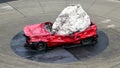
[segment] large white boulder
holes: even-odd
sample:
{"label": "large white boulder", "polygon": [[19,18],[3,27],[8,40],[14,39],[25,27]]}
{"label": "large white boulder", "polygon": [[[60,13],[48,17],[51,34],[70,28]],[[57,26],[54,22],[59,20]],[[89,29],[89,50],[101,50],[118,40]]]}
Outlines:
{"label": "large white boulder", "polygon": [[71,34],[77,31],[84,31],[90,24],[90,19],[88,15],[82,8],[80,5],[81,4],[76,4],[78,5],[74,5],[66,7],[59,15],[56,19],[52,27],[53,32],[55,32],[60,35],[66,35]]}

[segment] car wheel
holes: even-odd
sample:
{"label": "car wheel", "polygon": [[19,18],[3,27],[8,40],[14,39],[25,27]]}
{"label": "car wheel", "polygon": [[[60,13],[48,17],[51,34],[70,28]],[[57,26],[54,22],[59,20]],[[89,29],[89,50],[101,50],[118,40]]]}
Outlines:
{"label": "car wheel", "polygon": [[82,40],[82,45],[87,45],[91,42],[87,39],[83,39],[85,40]]}
{"label": "car wheel", "polygon": [[96,43],[97,45],[97,37],[91,37],[89,38],[83,39],[82,42],[83,45],[93,45],[93,47]]}
{"label": "car wheel", "polygon": [[98,43],[94,40],[95,39],[91,37],[89,38],[83,39],[82,41],[82,45],[95,45],[93,44]]}
{"label": "car wheel", "polygon": [[37,42],[35,46],[36,50],[41,51],[46,49],[47,47],[46,43],[44,42],[38,42],[38,44]]}

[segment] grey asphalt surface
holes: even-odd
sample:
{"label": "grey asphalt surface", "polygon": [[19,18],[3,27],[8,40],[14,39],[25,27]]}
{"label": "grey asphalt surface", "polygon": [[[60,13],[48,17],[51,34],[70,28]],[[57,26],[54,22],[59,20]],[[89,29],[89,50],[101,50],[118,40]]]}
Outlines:
{"label": "grey asphalt surface", "polygon": [[[120,1],[118,0],[1,0],[0,3],[0,68],[120,68],[120,41],[119,43],[120,37]],[[12,37],[22,30],[24,26],[29,24],[33,24],[45,21],[50,21],[54,22],[55,19],[60,12],[65,7],[68,5],[73,4],[77,4],[80,3],[89,15],[93,21],[97,24],[99,29],[103,31],[108,35],[109,39],[109,46],[101,53],[96,56],[85,61],[82,61],[70,63],[61,64],[57,63],[56,64],[37,62],[33,61],[21,58],[21,57],[15,54],[12,50],[10,46],[10,44]]]}

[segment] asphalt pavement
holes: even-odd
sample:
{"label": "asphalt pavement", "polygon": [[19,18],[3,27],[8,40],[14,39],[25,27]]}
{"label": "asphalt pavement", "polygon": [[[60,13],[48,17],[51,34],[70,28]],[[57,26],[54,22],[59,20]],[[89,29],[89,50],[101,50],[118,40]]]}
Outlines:
{"label": "asphalt pavement", "polygon": [[[0,68],[120,68],[120,0],[0,0]],[[73,4],[78,4],[78,3],[82,5],[82,6],[86,11],[94,22],[97,24],[98,28],[99,29],[103,31],[108,36],[109,40],[109,44],[105,50],[99,54],[91,58],[84,61],[80,61],[67,63],[55,63],[55,64],[32,61],[27,59],[25,59],[15,54],[13,50],[11,48],[11,39],[18,33],[23,30],[23,28],[25,25],[34,24],[41,22],[48,21],[54,22],[58,14],[67,6]]]}

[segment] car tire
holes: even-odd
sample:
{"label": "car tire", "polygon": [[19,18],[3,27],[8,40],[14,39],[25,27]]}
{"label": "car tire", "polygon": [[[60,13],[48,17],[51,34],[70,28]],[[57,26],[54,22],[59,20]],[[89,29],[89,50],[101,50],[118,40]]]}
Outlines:
{"label": "car tire", "polygon": [[91,37],[89,38],[83,39],[82,41],[82,45],[95,45],[97,42],[97,38]]}
{"label": "car tire", "polygon": [[82,45],[90,45],[92,41],[92,39],[91,38],[87,38],[82,40]]}
{"label": "car tire", "polygon": [[41,51],[46,50],[47,46],[48,45],[44,42],[37,42],[35,46],[35,49],[39,51]]}

